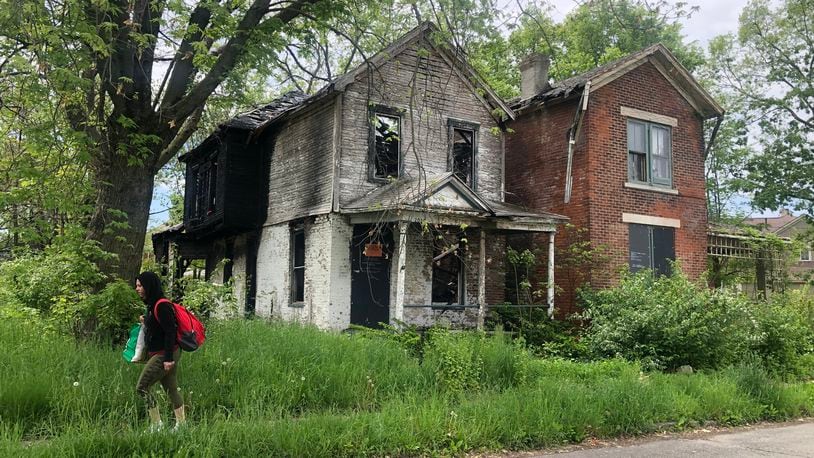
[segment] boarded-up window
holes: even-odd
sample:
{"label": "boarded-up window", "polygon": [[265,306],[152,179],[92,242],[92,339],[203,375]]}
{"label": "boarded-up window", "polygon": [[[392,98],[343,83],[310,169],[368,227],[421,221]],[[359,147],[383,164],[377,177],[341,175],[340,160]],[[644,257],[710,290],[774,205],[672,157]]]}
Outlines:
{"label": "boarded-up window", "polygon": [[304,230],[301,228],[296,228],[292,230],[291,241],[292,252],[291,257],[291,303],[300,303],[304,302],[304,282],[305,260],[305,241]]}
{"label": "boarded-up window", "polygon": [[670,262],[675,260],[675,228],[668,227],[652,226],[636,224],[629,224],[629,260],[630,270],[634,272],[644,269],[651,269],[657,274],[670,275]]}
{"label": "boarded-up window", "polygon": [[637,120],[629,120],[627,125],[628,145],[628,168],[630,181],[665,186],[671,186],[672,182],[671,141],[671,131],[669,127]]}
{"label": "boarded-up window", "polygon": [[456,247],[447,248],[435,247],[432,270],[432,304],[463,304],[463,275],[464,271],[461,259],[459,255],[460,250]]}
{"label": "boarded-up window", "polygon": [[395,178],[399,176],[400,154],[400,118],[397,116],[375,112],[373,118],[374,139],[373,144],[373,177],[380,179]]}

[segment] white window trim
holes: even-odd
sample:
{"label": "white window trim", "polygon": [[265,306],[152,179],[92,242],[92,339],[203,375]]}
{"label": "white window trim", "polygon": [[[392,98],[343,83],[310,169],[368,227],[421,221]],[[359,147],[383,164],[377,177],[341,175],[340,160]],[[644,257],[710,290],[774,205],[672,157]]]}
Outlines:
{"label": "white window trim", "polygon": [[621,106],[620,109],[622,116],[629,117],[645,121],[676,127],[678,124],[677,118],[672,117],[649,112],[629,107]]}
{"label": "white window trim", "polygon": [[680,228],[681,224],[679,219],[660,217],[636,214],[628,213],[622,213],[622,222],[627,223],[655,226],[669,227],[676,228]]}
{"label": "white window trim", "polygon": [[674,195],[679,195],[679,191],[675,189],[671,188],[667,188],[663,186],[656,186],[642,183],[632,182],[626,182],[624,185],[625,188],[628,188],[641,190],[657,192]]}

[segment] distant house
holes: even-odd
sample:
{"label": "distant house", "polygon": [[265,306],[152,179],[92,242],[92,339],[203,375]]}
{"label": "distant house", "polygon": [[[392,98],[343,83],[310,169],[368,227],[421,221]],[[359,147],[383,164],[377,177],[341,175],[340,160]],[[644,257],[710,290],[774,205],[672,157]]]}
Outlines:
{"label": "distant house", "polygon": [[[786,209],[781,209],[777,217],[762,217],[748,218],[744,223],[754,226],[763,231],[785,238],[794,239],[804,234],[810,233],[814,228],[805,215],[796,216]],[[788,274],[788,288],[798,289],[814,281],[814,245],[805,245],[800,252],[794,254]]]}
{"label": "distant house", "polygon": [[[505,238],[513,233],[538,233],[549,242],[564,217],[541,210],[531,211],[505,202],[506,174],[506,124],[515,114],[471,68],[453,46],[439,39],[434,25],[422,24],[360,66],[311,96],[293,91],[265,106],[229,120],[180,160],[187,163],[184,226],[154,236],[157,257],[173,265],[178,276],[192,259],[205,259],[208,278],[217,281],[233,278],[239,298],[245,298],[246,309],[259,315],[315,324],[323,328],[343,329],[353,324],[369,326],[401,322],[423,326],[439,322],[472,327],[482,322],[487,306],[504,302]],[[549,291],[549,307],[553,307],[553,284]]]}
{"label": "distant house", "polygon": [[[621,267],[668,272],[670,261],[678,260],[688,276],[697,277],[706,269],[707,219],[704,166],[707,142],[704,137],[704,121],[723,117],[723,110],[664,46],[657,44],[569,79],[549,84],[547,58],[535,55],[521,64],[522,97],[511,105],[517,116],[507,124],[515,133],[506,138],[507,193],[531,209],[548,211],[568,216],[594,246],[606,247],[607,262],[600,266],[587,266],[582,273],[586,281],[596,287],[606,287],[617,283]],[[563,312],[575,310],[574,285],[558,282],[562,289],[557,308]],[[557,245],[564,250],[568,241],[559,236]],[[537,236],[534,245],[539,246],[546,241]],[[558,271],[557,278],[566,273]]]}

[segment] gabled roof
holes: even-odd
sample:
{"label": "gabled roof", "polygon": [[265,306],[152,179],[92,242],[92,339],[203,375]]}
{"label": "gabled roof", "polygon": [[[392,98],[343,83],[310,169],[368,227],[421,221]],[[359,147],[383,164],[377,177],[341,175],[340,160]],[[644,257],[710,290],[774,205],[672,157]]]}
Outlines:
{"label": "gabled roof", "polygon": [[397,180],[373,190],[367,194],[341,207],[340,211],[344,213],[353,213],[405,209],[452,211],[491,215],[495,214],[489,204],[459,179],[451,172],[440,174],[431,174],[414,178],[406,178]]}
{"label": "gabled roof", "polygon": [[515,115],[513,111],[469,64],[465,59],[464,52],[446,40],[440,37],[441,31],[431,22],[425,21],[370,58],[364,63],[347,73],[337,78],[331,85],[337,90],[343,90],[358,77],[373,68],[379,67],[400,53],[412,42],[420,37],[425,37],[427,42],[458,74],[462,81],[466,83],[475,95],[493,111],[498,108],[509,118],[514,119]]}
{"label": "gabled roof", "polygon": [[471,90],[490,110],[493,117],[500,118],[496,113],[500,112],[513,119],[515,114],[511,109],[464,59],[463,52],[444,40],[439,40],[436,34],[441,32],[432,22],[424,22],[416,27],[351,71],[338,77],[332,82],[310,96],[299,91],[291,91],[267,104],[238,115],[220,124],[218,129],[191,151],[181,156],[181,160],[194,154],[194,152],[210,142],[227,129],[244,130],[251,133],[250,138],[255,137],[266,128],[305,107],[313,104],[337,92],[342,91],[360,75],[387,62],[406,48],[414,40],[425,37],[427,42],[451,67]]}
{"label": "gabled roof", "polygon": [[528,99],[517,101],[511,106],[516,110],[521,110],[540,105],[546,102],[568,98],[573,95],[580,94],[587,83],[591,82],[591,92],[610,83],[630,71],[647,62],[652,63],[657,69],[696,110],[705,119],[724,115],[724,110],[664,45],[658,43],[583,73],[555,83],[548,89]]}

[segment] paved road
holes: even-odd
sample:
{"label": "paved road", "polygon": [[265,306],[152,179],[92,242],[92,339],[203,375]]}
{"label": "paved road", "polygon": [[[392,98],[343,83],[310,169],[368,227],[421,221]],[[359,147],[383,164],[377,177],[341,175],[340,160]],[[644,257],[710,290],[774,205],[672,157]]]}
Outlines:
{"label": "paved road", "polygon": [[814,421],[809,420],[805,422],[789,423],[779,425],[769,425],[724,432],[698,432],[663,438],[658,436],[622,444],[613,444],[609,446],[570,451],[564,450],[547,452],[543,455],[539,454],[523,455],[530,457],[542,455],[572,458],[627,457],[736,457],[740,458],[763,457],[814,457]]}

